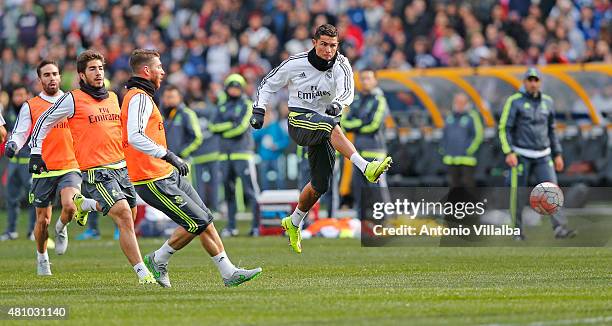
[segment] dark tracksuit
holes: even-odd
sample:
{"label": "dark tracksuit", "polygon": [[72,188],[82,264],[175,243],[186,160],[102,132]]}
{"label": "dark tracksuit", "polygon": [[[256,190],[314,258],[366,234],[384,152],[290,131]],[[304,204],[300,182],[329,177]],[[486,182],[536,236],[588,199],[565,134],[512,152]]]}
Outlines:
{"label": "dark tracksuit", "polygon": [[443,163],[448,166],[449,184],[449,188],[455,188],[462,187],[471,188],[475,187],[474,173],[477,162],[475,155],[481,144],[483,139],[483,126],[478,112],[473,109],[462,113],[453,112],[449,114],[445,120],[441,145],[443,156]]}
{"label": "dark tracksuit", "polygon": [[[6,198],[8,222],[6,232],[16,232],[16,225],[20,210],[20,204],[25,196],[31,197],[30,192],[32,184],[32,177],[28,167],[30,154],[29,141],[29,137],[27,142],[15,156],[9,160],[7,167],[7,177]],[[6,130],[12,131],[17,122],[19,111],[21,107],[13,107],[9,108],[6,118]],[[28,233],[33,232],[36,219],[36,213],[33,205],[29,205],[28,209],[30,218],[29,222]]]}
{"label": "dark tracksuit", "polygon": [[168,149],[184,159],[191,157],[193,152],[199,148],[202,143],[202,134],[198,118],[195,112],[183,104],[182,104],[175,108],[164,108],[165,117],[164,124],[166,135]]}
{"label": "dark tracksuit", "polygon": [[[511,168],[506,184],[511,186],[510,205],[510,211],[516,227],[522,228],[522,210],[527,201],[528,192],[526,188],[531,174],[535,175],[537,184],[548,181],[556,184],[557,180],[552,158],[562,153],[561,146],[556,136],[555,131],[554,103],[550,96],[540,93],[536,96],[532,96],[522,89],[508,98],[505,103],[499,124],[499,136],[504,154],[517,153],[518,166]],[[554,228],[565,224],[565,220],[559,211],[550,218]]]}
{"label": "dark tracksuit", "polygon": [[257,202],[257,198],[259,194],[256,171],[253,159],[254,143],[250,126],[251,111],[252,102],[244,96],[237,98],[227,97],[219,103],[217,112],[209,129],[214,133],[220,135],[218,160],[220,165],[221,181],[224,185],[225,195],[228,205],[228,229],[236,229],[236,213],[237,209],[235,191],[236,178],[240,178],[245,196],[252,206],[253,219],[251,228],[257,228],[259,224],[259,208]]}
{"label": "dark tracksuit", "polygon": [[[387,150],[384,138],[382,126],[386,115],[388,111],[388,106],[382,90],[378,88],[369,93],[362,93],[356,94],[355,99],[348,113],[342,116],[341,126],[345,131],[354,133],[355,137],[354,144],[360,155],[367,160],[383,160],[387,154]],[[369,183],[359,169],[353,167],[352,184],[352,190],[354,201],[354,206],[358,213],[361,211],[362,188],[380,188],[382,199],[388,198],[388,190],[385,175],[381,175],[379,184]]]}
{"label": "dark tracksuit", "polygon": [[221,136],[218,134],[214,134],[209,130],[212,124],[212,120],[217,109],[214,105],[209,104],[204,108],[195,111],[198,116],[199,123],[202,134],[202,142],[198,148],[192,153],[192,162],[194,169],[194,182],[196,191],[204,201],[207,207],[214,211],[218,211],[219,176],[220,178],[218,157],[219,155],[219,144]]}

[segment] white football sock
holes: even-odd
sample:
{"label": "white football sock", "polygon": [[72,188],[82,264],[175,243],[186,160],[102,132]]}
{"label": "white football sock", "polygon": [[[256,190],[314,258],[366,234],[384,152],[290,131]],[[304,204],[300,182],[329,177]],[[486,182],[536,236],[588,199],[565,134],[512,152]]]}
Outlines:
{"label": "white football sock", "polygon": [[41,261],[46,261],[44,260],[48,261],[49,260],[47,250],[46,252],[46,249],[44,253],[39,253],[37,250],[37,255],[39,263]]}
{"label": "white football sock", "polygon": [[224,251],[217,255],[212,257],[211,258],[218,268],[220,273],[223,278],[230,278],[236,269],[236,268],[231,262]]}
{"label": "white football sock", "polygon": [[359,153],[355,152],[355,153],[351,155],[350,160],[353,164],[359,168],[362,173],[365,173],[365,170],[369,162],[364,159]]}
{"label": "white football sock", "polygon": [[56,221],[55,229],[57,233],[60,233],[62,231],[65,226],[61,220],[61,218],[58,218],[57,223]]}
{"label": "white football sock", "polygon": [[299,227],[301,223],[306,216],[306,214],[309,212],[305,212],[301,211],[297,206],[294,211],[291,215],[291,220],[293,225]]}
{"label": "white football sock", "polygon": [[143,262],[140,262],[133,266],[134,271],[135,271],[139,278],[139,279],[143,279],[145,277],[150,274],[150,273],[147,268]]}
{"label": "white football sock", "polygon": [[159,249],[155,251],[154,255],[154,259],[156,263],[161,264],[167,264],[172,254],[176,252],[176,250],[171,247],[168,243],[168,241],[166,241]]}
{"label": "white football sock", "polygon": [[82,209],[88,211],[95,211],[97,210],[96,207],[97,202],[93,199],[88,198],[84,198],[83,202],[81,206]]}

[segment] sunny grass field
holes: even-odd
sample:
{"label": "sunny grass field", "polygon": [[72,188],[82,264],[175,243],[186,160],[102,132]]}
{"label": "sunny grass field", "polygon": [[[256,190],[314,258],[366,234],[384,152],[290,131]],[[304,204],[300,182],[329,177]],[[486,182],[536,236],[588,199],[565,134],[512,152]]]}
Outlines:
{"label": "sunny grass field", "polygon": [[[305,240],[303,254],[299,256],[290,252],[285,239],[273,237],[253,239],[242,237],[226,240],[227,250],[234,263],[250,267],[261,265],[265,271],[257,280],[237,288],[226,289],[212,263],[195,242],[174,256],[170,268],[173,289],[139,286],[136,277],[112,237],[112,226],[108,219],[101,219],[103,241],[71,241],[66,256],[57,256],[51,251],[53,277],[41,278],[36,276],[34,244],[24,239],[26,224],[23,217],[20,222],[21,240],[0,243],[0,305],[65,305],[69,307],[69,319],[51,322],[28,321],[35,325],[47,323],[94,324],[204,325],[244,324],[279,325],[309,324],[448,325],[498,324],[573,325],[612,323],[612,248],[362,248],[357,240]],[[143,254],[156,249],[163,239],[140,239]],[[69,232],[73,238],[81,229],[73,223]],[[24,322],[0,320],[0,324],[10,325]],[[4,229],[6,216],[1,213],[0,228]]]}

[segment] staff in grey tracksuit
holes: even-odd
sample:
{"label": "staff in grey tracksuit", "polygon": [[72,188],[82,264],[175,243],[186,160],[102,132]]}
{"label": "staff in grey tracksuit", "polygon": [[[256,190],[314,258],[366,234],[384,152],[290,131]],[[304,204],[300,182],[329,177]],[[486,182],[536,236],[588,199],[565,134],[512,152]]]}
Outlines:
{"label": "staff in grey tracksuit", "polygon": [[[16,223],[19,215],[19,206],[25,195],[29,195],[32,182],[32,176],[28,169],[30,150],[29,146],[25,146],[12,158],[10,158],[7,168],[7,194],[6,198],[7,204],[7,212],[8,222],[6,231],[0,237],[0,241],[11,240],[16,239],[18,236]],[[27,89],[24,85],[17,85],[12,89],[11,96],[11,101],[7,110],[6,125],[8,130],[13,130],[14,126],[17,125],[19,111],[30,95]],[[36,218],[35,210],[33,205],[29,205],[28,209],[30,218],[28,232],[28,237],[30,237],[34,229]]]}
{"label": "staff in grey tracksuit", "polygon": [[471,107],[467,95],[463,93],[456,93],[453,99],[453,105],[452,112],[446,117],[441,144],[441,148],[443,153],[443,163],[448,166],[449,188],[474,188],[475,184],[474,175],[477,162],[475,155],[481,144],[483,139],[483,126],[478,112]]}
{"label": "staff in grey tracksuit", "polygon": [[245,95],[244,90],[247,81],[240,74],[230,74],[224,82],[226,96],[219,101],[218,109],[210,129],[214,133],[221,134],[218,159],[220,163],[221,177],[225,191],[225,198],[228,204],[228,226],[220,232],[222,236],[234,236],[238,234],[236,226],[236,214],[237,208],[235,192],[236,178],[240,178],[245,197],[250,203],[252,207],[253,219],[250,235],[259,236],[259,208],[257,202],[259,191],[255,166],[253,160],[254,143],[250,127],[251,109],[252,103]]}
{"label": "staff in grey tracksuit", "polygon": [[[366,159],[376,159],[381,160],[385,158],[387,154],[387,150],[382,127],[384,119],[388,112],[388,106],[383,91],[378,87],[378,83],[374,71],[369,69],[363,69],[359,74],[362,90],[360,93],[356,94],[355,99],[348,114],[344,115],[341,121],[341,125],[344,130],[348,132],[354,132],[355,136],[354,144],[360,155]],[[362,189],[367,187],[372,188],[381,188],[381,199],[388,199],[388,190],[386,180],[386,175],[382,175],[378,184],[368,182],[359,170],[353,168],[352,183],[352,192],[354,200],[354,207],[358,213],[361,212]]]}
{"label": "staff in grey tracksuit", "polygon": [[[506,163],[511,168],[507,182],[511,187],[510,204],[510,211],[516,227],[521,228],[521,236],[515,237],[518,241],[525,238],[522,231],[522,210],[527,199],[526,187],[531,173],[535,174],[537,184],[548,181],[557,184],[557,177],[555,171],[562,171],[564,166],[561,145],[555,133],[555,121],[554,104],[551,97],[541,92],[541,74],[536,68],[529,68],[524,75],[524,85],[519,92],[515,93],[506,100],[499,124],[499,135]],[[565,238],[574,236],[576,232],[567,229],[565,220],[560,211],[551,217],[555,238]]]}
{"label": "staff in grey tracksuit", "polygon": [[219,160],[218,162],[220,135],[211,133],[210,127],[217,109],[214,104],[206,102],[202,102],[202,107],[195,109],[202,134],[202,143],[192,154],[192,160],[194,175],[194,182],[196,190],[205,203],[207,207],[213,211],[218,211],[219,174]]}
{"label": "staff in grey tracksuit", "polygon": [[175,85],[168,85],[164,90],[162,96],[162,105],[165,118],[164,125],[166,132],[166,136],[168,149],[184,159],[188,159],[192,154],[202,143],[202,134],[196,113],[185,105],[182,98],[180,90]]}

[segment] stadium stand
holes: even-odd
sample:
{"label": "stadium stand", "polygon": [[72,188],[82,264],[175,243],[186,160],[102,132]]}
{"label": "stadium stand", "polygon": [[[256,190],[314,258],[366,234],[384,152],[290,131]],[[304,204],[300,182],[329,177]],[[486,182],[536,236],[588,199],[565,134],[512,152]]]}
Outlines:
{"label": "stadium stand", "polygon": [[[108,85],[122,97],[129,70],[127,58],[134,47],[153,48],[162,52],[162,61],[168,74],[166,80],[184,90],[187,104],[196,111],[214,105],[225,77],[234,71],[243,74],[247,80],[246,93],[253,95],[256,86],[268,71],[290,55],[311,48],[310,37],[313,28],[325,22],[336,24],[340,30],[341,52],[348,57],[355,71],[366,67],[382,70],[379,74],[396,128],[386,132],[390,149],[399,163],[390,170],[389,182],[393,185],[444,185],[445,172],[437,147],[442,118],[449,110],[449,92],[465,91],[483,117],[487,131],[480,153],[476,177],[478,183],[499,185],[502,178],[503,160],[495,130],[505,98],[517,89],[525,66],[539,65],[544,71],[544,90],[556,99],[559,130],[566,155],[567,170],[560,178],[560,184],[583,182],[593,185],[612,185],[608,117],[612,109],[612,80],[610,44],[612,39],[612,6],[609,0],[493,0],[435,1],[413,0],[324,0],[302,1],[264,0],[257,1],[225,0],[199,1],[145,0],[58,1],[0,0],[0,105],[4,111],[11,109],[8,98],[12,85],[24,82],[37,94],[35,65],[42,57],[57,59],[63,67],[63,90],[70,90],[78,85],[74,64],[76,55],[86,48],[96,48],[107,57]],[[282,159],[285,167],[294,150],[290,145]],[[287,94],[279,92],[277,101],[281,103]],[[280,112],[277,119],[286,120],[286,112]],[[287,180],[288,187],[295,184],[296,180]]]}

